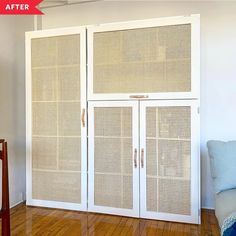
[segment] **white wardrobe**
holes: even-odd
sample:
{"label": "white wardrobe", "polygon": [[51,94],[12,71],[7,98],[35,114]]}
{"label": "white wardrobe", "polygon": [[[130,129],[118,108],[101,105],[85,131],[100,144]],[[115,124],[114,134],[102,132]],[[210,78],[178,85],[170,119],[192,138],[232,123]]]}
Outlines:
{"label": "white wardrobe", "polygon": [[51,207],[155,219],[194,223],[200,223],[199,115],[200,53],[200,19],[198,14],[189,16],[175,17],[58,29],[30,32],[26,33],[26,67],[27,151],[27,205]]}

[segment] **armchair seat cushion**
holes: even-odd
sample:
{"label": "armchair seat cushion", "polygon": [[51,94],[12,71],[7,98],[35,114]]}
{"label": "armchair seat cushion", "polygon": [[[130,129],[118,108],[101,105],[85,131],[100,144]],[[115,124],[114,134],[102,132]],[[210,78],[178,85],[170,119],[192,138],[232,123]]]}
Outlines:
{"label": "armchair seat cushion", "polygon": [[236,189],[232,189],[219,193],[220,194],[216,194],[216,200],[215,213],[219,223],[220,227],[222,227],[222,225],[225,219],[234,212],[236,212]]}

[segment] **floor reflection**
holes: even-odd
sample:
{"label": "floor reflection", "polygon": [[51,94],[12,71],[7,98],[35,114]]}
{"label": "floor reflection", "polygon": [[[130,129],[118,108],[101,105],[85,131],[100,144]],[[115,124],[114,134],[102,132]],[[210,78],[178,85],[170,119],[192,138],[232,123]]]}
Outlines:
{"label": "floor reflection", "polygon": [[145,235],[152,236],[156,235],[169,236],[195,236],[199,235],[206,236],[218,236],[219,232],[216,220],[213,213],[204,212],[202,219],[203,221],[202,225],[195,225],[149,220],[139,219],[117,216],[78,212],[31,207],[26,207],[24,204],[18,207],[13,209],[11,213],[11,228],[12,230],[11,235],[19,236],[32,235],[42,236],[46,235],[75,236],[83,235],[84,236],[101,236],[105,235],[108,236],[112,235],[127,236]]}

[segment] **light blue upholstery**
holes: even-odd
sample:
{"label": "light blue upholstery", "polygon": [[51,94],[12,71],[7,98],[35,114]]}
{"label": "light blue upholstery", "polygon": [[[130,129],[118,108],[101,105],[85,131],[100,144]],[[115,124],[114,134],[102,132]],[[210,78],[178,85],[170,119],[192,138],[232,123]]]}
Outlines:
{"label": "light blue upholstery", "polygon": [[236,189],[232,189],[230,190],[224,191],[218,194],[216,194],[215,201],[216,199],[215,206],[215,213],[219,223],[220,227],[222,226],[224,221],[228,216],[234,212],[236,212]]}
{"label": "light blue upholstery", "polygon": [[211,163],[211,170],[216,192],[217,193],[221,192],[225,190],[236,188],[236,141],[223,142],[221,141],[208,141],[207,144],[209,154]]}

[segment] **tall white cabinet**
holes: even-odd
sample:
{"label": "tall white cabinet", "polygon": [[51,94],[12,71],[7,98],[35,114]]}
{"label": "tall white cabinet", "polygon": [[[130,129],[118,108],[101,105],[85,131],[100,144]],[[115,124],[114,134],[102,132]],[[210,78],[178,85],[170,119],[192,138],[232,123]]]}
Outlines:
{"label": "tall white cabinet", "polygon": [[200,37],[200,25],[199,15],[164,18],[53,30],[29,32],[26,39],[27,72],[27,204],[31,205],[62,208],[146,218],[194,223],[200,223],[199,140],[199,131]]}

